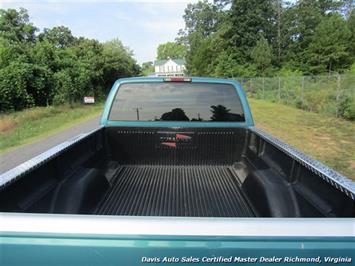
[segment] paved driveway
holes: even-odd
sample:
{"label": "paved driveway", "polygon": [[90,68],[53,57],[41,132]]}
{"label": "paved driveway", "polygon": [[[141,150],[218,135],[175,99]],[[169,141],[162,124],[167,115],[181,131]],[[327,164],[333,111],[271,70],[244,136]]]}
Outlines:
{"label": "paved driveway", "polygon": [[56,145],[57,145],[81,133],[85,133],[91,131],[99,126],[99,117],[94,117],[96,118],[86,121],[43,139],[40,140],[33,143],[22,146],[16,149],[0,155],[0,174],[5,172],[24,162]]}

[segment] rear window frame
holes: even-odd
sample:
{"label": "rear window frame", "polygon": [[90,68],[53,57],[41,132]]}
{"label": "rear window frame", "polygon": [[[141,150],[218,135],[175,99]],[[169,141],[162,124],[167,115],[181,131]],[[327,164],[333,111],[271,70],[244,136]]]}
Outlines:
{"label": "rear window frame", "polygon": [[117,87],[111,101],[107,116],[107,121],[115,123],[153,123],[151,124],[160,123],[168,124],[175,123],[179,123],[199,125],[203,123],[204,124],[208,123],[209,124],[219,124],[223,123],[234,124],[246,124],[248,119],[247,118],[248,115],[243,103],[242,97],[238,91],[234,84],[229,83],[225,82],[211,82],[197,81],[185,82],[191,84],[205,84],[226,85],[230,86],[234,89],[244,116],[244,121],[183,121],[155,120],[150,121],[144,120],[116,120],[110,119],[112,109],[116,98],[121,86],[127,84],[145,84],[149,83],[149,84],[153,83],[162,84],[167,81],[159,81],[155,80],[147,82],[145,81],[124,82],[120,82]]}

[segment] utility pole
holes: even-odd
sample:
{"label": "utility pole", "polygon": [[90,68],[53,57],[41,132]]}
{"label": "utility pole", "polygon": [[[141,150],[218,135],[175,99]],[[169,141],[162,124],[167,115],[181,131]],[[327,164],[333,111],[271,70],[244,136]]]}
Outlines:
{"label": "utility pole", "polygon": [[140,107],[136,107],[138,108],[133,108],[133,110],[136,110],[137,118],[138,122],[140,119],[139,110],[143,109]]}

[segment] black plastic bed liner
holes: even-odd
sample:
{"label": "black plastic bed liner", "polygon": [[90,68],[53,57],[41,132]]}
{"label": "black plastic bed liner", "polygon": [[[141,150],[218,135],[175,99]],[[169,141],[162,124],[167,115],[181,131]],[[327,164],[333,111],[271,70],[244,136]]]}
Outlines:
{"label": "black plastic bed liner", "polygon": [[121,167],[118,171],[112,186],[103,198],[95,212],[96,214],[109,215],[155,216],[183,216],[206,217],[251,217],[255,216],[247,202],[239,187],[238,179],[232,169],[228,166],[176,166],[166,165],[162,166],[150,165],[127,165]]}

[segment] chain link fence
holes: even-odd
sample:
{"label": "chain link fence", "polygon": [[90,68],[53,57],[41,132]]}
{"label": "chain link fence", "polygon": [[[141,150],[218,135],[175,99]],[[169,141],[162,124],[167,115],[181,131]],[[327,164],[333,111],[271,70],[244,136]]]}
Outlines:
{"label": "chain link fence", "polygon": [[250,97],[293,106],[308,111],[320,113],[336,117],[342,117],[351,120],[355,120],[355,74],[334,74],[330,75],[304,76],[273,77],[243,78],[236,78]]}

